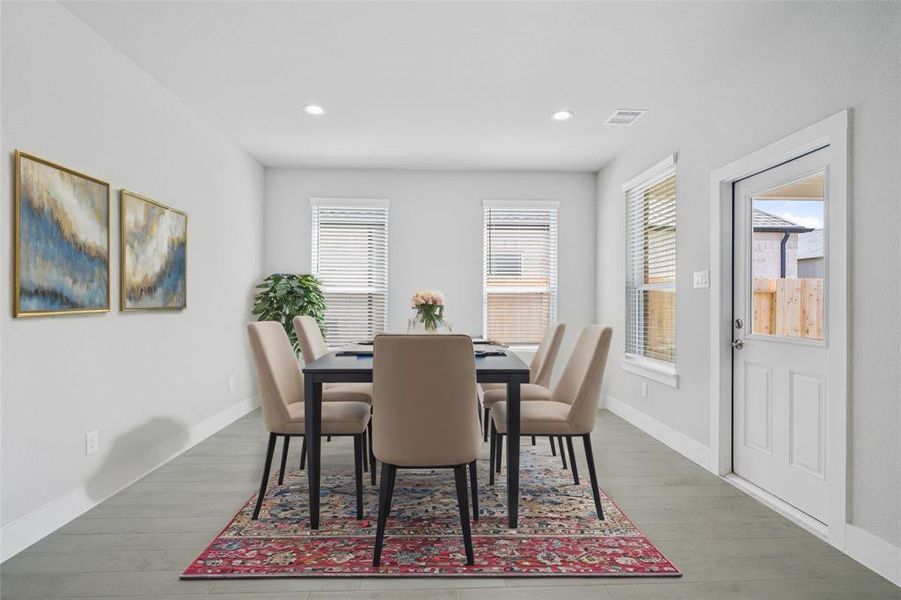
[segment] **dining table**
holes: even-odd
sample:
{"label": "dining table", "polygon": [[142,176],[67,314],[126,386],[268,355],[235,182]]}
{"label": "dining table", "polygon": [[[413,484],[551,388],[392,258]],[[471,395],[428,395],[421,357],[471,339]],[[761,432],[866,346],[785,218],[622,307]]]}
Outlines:
{"label": "dining table", "polygon": [[[305,393],[305,437],[307,449],[307,474],[309,491],[310,529],[320,529],[321,468],[321,421],[323,384],[373,382],[373,356],[371,351],[333,351],[303,366]],[[520,433],[520,386],[529,382],[530,373],[529,366],[518,356],[508,349],[500,352],[478,351],[479,345],[474,345],[477,383],[501,383],[507,385],[507,507],[509,528],[516,528],[518,524],[519,493]]]}

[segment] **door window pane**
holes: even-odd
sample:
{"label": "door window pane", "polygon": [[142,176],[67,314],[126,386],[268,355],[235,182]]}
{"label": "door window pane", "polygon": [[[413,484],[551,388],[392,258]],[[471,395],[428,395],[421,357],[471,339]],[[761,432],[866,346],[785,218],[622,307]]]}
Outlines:
{"label": "door window pane", "polygon": [[824,210],[824,173],[820,172],[801,180],[780,186],[755,195],[752,200],[751,272],[752,332],[758,334],[822,340],[824,324],[823,308],[825,267]]}

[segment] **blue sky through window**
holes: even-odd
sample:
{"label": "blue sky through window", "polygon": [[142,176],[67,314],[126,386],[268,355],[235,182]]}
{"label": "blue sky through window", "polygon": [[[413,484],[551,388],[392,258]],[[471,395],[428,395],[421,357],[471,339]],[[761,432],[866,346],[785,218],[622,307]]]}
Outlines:
{"label": "blue sky through window", "polygon": [[800,225],[822,230],[824,221],[824,204],[822,200],[754,200],[754,207],[776,215]]}

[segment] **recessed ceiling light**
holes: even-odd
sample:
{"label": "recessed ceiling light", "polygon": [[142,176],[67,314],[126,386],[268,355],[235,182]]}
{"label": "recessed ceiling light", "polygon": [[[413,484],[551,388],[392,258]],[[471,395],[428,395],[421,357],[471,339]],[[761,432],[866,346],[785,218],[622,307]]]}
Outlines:
{"label": "recessed ceiling light", "polygon": [[617,125],[630,125],[646,112],[646,109],[641,109],[619,108],[608,118],[607,123]]}
{"label": "recessed ceiling light", "polygon": [[317,116],[324,115],[326,112],[324,108],[318,105],[312,104],[307,105],[303,106],[303,110],[306,114]]}
{"label": "recessed ceiling light", "polygon": [[574,116],[573,112],[566,110],[562,110],[556,112],[551,115],[552,120],[557,121],[566,121],[570,119]]}

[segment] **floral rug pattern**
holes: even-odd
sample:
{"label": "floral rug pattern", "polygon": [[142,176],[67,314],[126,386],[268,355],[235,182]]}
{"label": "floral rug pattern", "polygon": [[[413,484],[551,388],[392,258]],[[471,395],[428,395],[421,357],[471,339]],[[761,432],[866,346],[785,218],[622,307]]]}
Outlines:
{"label": "floral rug pattern", "polygon": [[323,465],[320,530],[312,531],[308,525],[306,474],[293,468],[279,487],[276,474],[270,482],[260,517],[256,522],[250,519],[256,497],[251,498],[230,523],[186,569],[181,578],[396,576],[680,576],[680,572],[631,522],[602,491],[605,521],[597,520],[587,473],[578,486],[573,483],[570,472],[561,469],[558,459],[544,455],[534,447],[522,446],[519,529],[507,528],[505,475],[503,471],[493,487],[488,485],[488,461],[479,460],[479,522],[471,521],[476,565],[466,566],[452,471],[448,469],[429,471],[398,470],[380,568],[371,567],[378,508],[378,489],[365,480],[364,519],[356,520],[353,472],[336,472]]}

